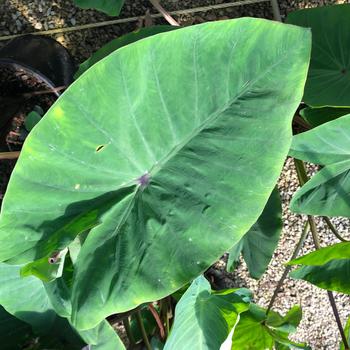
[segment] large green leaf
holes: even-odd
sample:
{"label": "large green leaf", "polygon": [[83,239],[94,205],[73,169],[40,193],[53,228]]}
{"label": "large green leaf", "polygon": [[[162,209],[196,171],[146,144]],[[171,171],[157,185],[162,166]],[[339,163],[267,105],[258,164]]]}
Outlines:
{"label": "large green leaf", "polygon": [[326,165],[301,188],[294,196],[290,206],[293,211],[313,215],[340,216],[350,216],[350,209],[349,205],[350,181],[349,175],[350,167],[349,154],[350,156],[350,139],[346,131],[350,128],[350,115],[346,115],[309,131],[293,137],[292,145],[289,154],[294,157],[300,159],[318,164]]}
{"label": "large green leaf", "polygon": [[88,69],[93,65],[116,50],[120,48],[140,40],[156,34],[173,30],[179,28],[179,27],[167,25],[160,25],[156,26],[142,28],[117,38],[109,42],[102,47],[94,53],[89,58],[79,65],[79,70],[74,74],[75,80],[81,75]]}
{"label": "large green leaf", "polygon": [[169,337],[165,345],[164,350],[190,349],[212,350],[219,349],[221,345],[225,340],[235,324],[239,314],[249,309],[250,295],[246,290],[228,290],[221,292],[212,292],[209,283],[204,277],[199,276],[191,285],[182,297],[176,307],[175,312],[175,320]]}
{"label": "large green leaf", "polygon": [[350,43],[350,4],[345,5],[327,6],[309,9],[305,9],[290,13],[287,18],[287,23],[298,25],[312,29],[312,52],[310,66],[303,99],[305,103],[311,106],[350,106]]}
{"label": "large green leaf", "polygon": [[131,309],[144,302],[159,299],[173,292],[203,271],[241,238],[258,218],[276,182],[288,150],[291,136],[291,119],[300,101],[307,71],[310,46],[309,30],[264,20],[247,18],[199,25],[157,35],[121,48],[100,61],[70,86],[28,137],[4,198],[0,224],[0,260],[11,259],[12,263],[27,262],[47,256],[63,249],[80,233],[92,228],[79,254],[75,266],[72,322],[80,329],[92,328],[108,315]]}
{"label": "large green leaf", "polygon": [[273,253],[277,246],[282,229],[282,208],[278,188],[276,187],[273,191],[262,213],[256,222],[244,236],[229,252],[228,269],[232,271],[238,259],[241,251],[248,268],[251,277],[259,279],[265,271],[272,257]]}
{"label": "large green leaf", "polygon": [[303,279],[321,288],[350,294],[350,243],[346,243],[342,242],[313,252],[299,258],[293,260],[288,263],[290,265],[301,264],[302,266],[292,272],[290,276],[297,279]]}
{"label": "large green leaf", "polygon": [[74,0],[74,4],[84,9],[95,9],[103,12],[110,16],[118,16],[120,13],[122,6],[123,8],[124,2],[126,0]]}
{"label": "large green leaf", "polygon": [[232,349],[246,350],[255,349],[253,350],[284,349],[311,349],[304,344],[294,343],[288,339],[289,334],[295,332],[302,316],[300,307],[296,306],[289,310],[285,317],[283,317],[272,311],[270,311],[267,317],[265,312],[267,311],[252,303],[249,310],[241,314],[239,322],[234,331],[232,339]]}
{"label": "large green leaf", "polygon": [[350,113],[350,108],[346,108],[326,107],[316,108],[306,107],[300,111],[300,115],[313,127],[316,127]]}

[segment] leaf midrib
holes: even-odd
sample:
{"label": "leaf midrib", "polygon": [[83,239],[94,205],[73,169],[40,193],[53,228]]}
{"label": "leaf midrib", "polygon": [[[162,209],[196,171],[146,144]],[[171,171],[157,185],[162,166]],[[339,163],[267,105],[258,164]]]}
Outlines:
{"label": "leaf midrib", "polygon": [[155,175],[173,158],[193,139],[198,136],[201,132],[217,119],[224,113],[240,98],[261,79],[267,74],[274,68],[280,64],[287,56],[287,52],[274,63],[268,67],[259,75],[254,79],[249,82],[240,92],[233,97],[221,108],[215,111],[206,118],[201,125],[196,128],[187,136],[180,142],[171,149],[170,152],[152,166],[149,172],[151,178]]}

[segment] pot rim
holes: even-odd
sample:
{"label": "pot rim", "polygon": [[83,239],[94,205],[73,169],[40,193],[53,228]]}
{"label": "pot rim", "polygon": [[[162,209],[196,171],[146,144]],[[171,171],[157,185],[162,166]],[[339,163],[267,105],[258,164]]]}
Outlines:
{"label": "pot rim", "polygon": [[3,66],[10,66],[17,70],[17,69],[21,69],[25,71],[26,73],[27,74],[39,81],[44,83],[47,86],[48,90],[52,90],[52,93],[57,97],[61,96],[60,95],[57,91],[56,92],[54,83],[47,77],[43,74],[37,70],[30,67],[22,63],[12,59],[4,58],[0,58],[0,69],[2,65]]}

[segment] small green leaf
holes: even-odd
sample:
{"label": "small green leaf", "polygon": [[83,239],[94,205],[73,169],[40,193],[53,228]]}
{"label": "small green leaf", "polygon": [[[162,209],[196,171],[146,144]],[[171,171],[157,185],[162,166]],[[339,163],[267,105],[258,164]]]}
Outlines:
{"label": "small green leaf", "polygon": [[343,242],[324,248],[323,248],[293,260],[288,263],[288,265],[292,265],[301,264],[302,266],[290,273],[290,276],[297,279],[303,279],[321,288],[350,294],[350,243]]}
{"label": "small green leaf", "polygon": [[245,311],[249,308],[249,302],[243,301],[242,296],[246,295],[246,289],[241,295],[238,290],[230,290],[219,292],[212,292],[209,283],[204,277],[199,276],[191,285],[180,300],[175,309],[175,320],[169,337],[163,350],[193,349],[199,349],[206,350],[219,349],[221,345],[225,340],[233,327],[237,319],[237,315]]}
{"label": "small green leaf", "polygon": [[290,277],[297,279],[301,279],[309,282],[321,288],[328,290],[340,292],[346,294],[350,294],[350,259],[344,259],[342,260],[333,260],[326,263],[320,266],[303,266],[297,269],[290,273]]}
{"label": "small green leaf", "polygon": [[85,61],[79,65],[79,70],[75,73],[74,78],[76,79],[84,73],[88,69],[93,65],[116,50],[120,48],[142,39],[164,32],[170,31],[175,29],[179,29],[179,27],[172,26],[168,25],[159,25],[157,26],[141,28],[135,31],[122,36],[115,39],[109,42],[94,53]]}
{"label": "small green leaf", "polygon": [[306,107],[300,111],[300,114],[306,122],[308,122],[312,127],[316,127],[345,115],[350,114],[350,108],[325,107],[318,108]]}
{"label": "small green leaf", "polygon": [[74,0],[74,4],[79,7],[85,9],[95,9],[103,12],[110,16],[118,16],[124,4],[124,0]]}
{"label": "small green leaf", "polygon": [[311,59],[307,82],[306,82],[303,101],[310,106],[350,106],[350,91],[348,87],[350,82],[350,51],[349,47],[350,39],[350,4],[327,6],[300,10],[288,14],[287,23],[309,28],[312,28],[312,50]]}
{"label": "small green leaf", "polygon": [[37,112],[33,110],[26,116],[24,123],[24,125],[27,131],[30,132],[39,121],[41,120],[42,116]]}
{"label": "small green leaf", "polygon": [[290,261],[286,265],[293,265],[300,264],[312,266],[319,266],[329,262],[336,259],[350,259],[350,242],[342,242],[318,250],[307,254],[303,256]]}
{"label": "small green leaf", "polygon": [[256,350],[264,350],[276,348],[277,349],[310,349],[304,344],[300,344],[292,342],[288,338],[289,333],[294,332],[301,319],[301,310],[299,306],[293,307],[284,318],[277,313],[272,311],[266,317],[266,310],[254,304],[251,304],[249,310],[241,314],[239,322],[234,331],[232,339],[232,349],[247,350],[253,349]]}
{"label": "small green leaf", "polygon": [[270,261],[278,243],[280,235],[282,231],[282,208],[278,188],[275,187],[262,213],[256,222],[245,235],[229,252],[228,269],[232,271],[241,251],[252,278],[259,279],[265,271]]}

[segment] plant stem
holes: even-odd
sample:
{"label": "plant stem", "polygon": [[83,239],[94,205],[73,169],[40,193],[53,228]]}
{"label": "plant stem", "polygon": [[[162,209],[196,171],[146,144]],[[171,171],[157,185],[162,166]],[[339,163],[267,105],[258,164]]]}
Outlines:
{"label": "plant stem", "polygon": [[330,220],[327,216],[323,216],[323,218],[329,228],[332,232],[340,241],[344,242],[348,242],[350,241],[346,239],[341,236]]}
{"label": "plant stem", "polygon": [[129,317],[125,317],[123,320],[123,324],[128,338],[131,346],[134,346],[135,344],[135,340],[131,331],[130,323],[129,321]]}
{"label": "plant stem", "polygon": [[[293,266],[287,265],[274,291],[274,293],[270,301],[266,311],[266,316],[269,313],[273,305],[282,286],[285,279],[290,271],[292,267]],[[301,249],[306,238],[308,233],[309,224],[310,223],[306,222],[299,240],[296,246],[292,255],[291,260],[295,259],[297,257],[300,250]]]}
{"label": "plant stem", "polygon": [[149,304],[148,305],[149,309],[151,312],[154,318],[155,319],[158,326],[160,332],[160,336],[163,341],[165,339],[165,335],[164,326],[160,318],[158,313],[154,307],[152,303],[151,303]]}
{"label": "plant stem", "polygon": [[166,315],[165,322],[166,326],[167,334],[168,336],[170,332],[170,320],[173,316],[172,305],[171,298],[170,296],[166,298]]}
{"label": "plant stem", "polygon": [[159,13],[163,14],[162,15],[168,23],[174,26],[180,26],[178,22],[162,7],[158,1],[159,0],[149,0],[153,6],[157,9]]}
{"label": "plant stem", "polygon": [[337,308],[334,298],[333,294],[332,292],[327,290],[328,297],[336,320],[337,326],[338,324],[338,329],[341,330],[340,333],[344,347],[344,350],[349,350],[349,345],[344,331],[342,325]]}
{"label": "plant stem", "polygon": [[20,151],[16,151],[12,152],[0,152],[0,160],[6,160],[17,159],[19,157],[20,153]]}
{"label": "plant stem", "polygon": [[[345,350],[349,350],[349,345],[344,331],[336,305],[332,291],[327,290],[328,299],[329,299],[332,309],[344,346]],[[308,178],[304,162],[296,159],[294,159],[299,179],[300,185],[303,185],[308,179]],[[316,250],[321,249],[319,238],[315,221],[313,216],[307,215],[314,243]]]}
{"label": "plant stem", "polygon": [[141,331],[143,340],[146,348],[148,350],[152,350],[151,346],[150,345],[148,337],[143,323],[141,315],[141,311],[139,310],[137,310],[135,314],[136,314],[136,316],[137,322]]}
{"label": "plant stem", "polygon": [[165,325],[165,334],[166,338],[168,337],[170,330],[170,324],[169,320],[170,316],[169,307],[171,307],[170,302],[170,297],[167,297],[161,300],[160,301],[160,312],[163,322]]}

